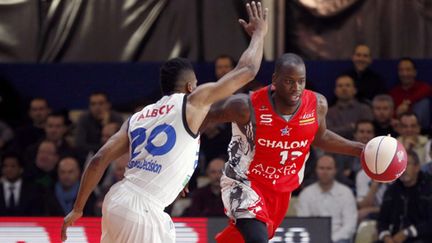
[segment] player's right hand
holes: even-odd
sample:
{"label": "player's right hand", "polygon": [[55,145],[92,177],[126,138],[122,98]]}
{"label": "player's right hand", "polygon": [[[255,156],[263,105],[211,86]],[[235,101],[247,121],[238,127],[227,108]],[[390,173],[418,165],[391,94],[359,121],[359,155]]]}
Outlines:
{"label": "player's right hand", "polygon": [[75,221],[82,217],[83,212],[81,211],[76,211],[73,209],[64,219],[64,220],[61,231],[61,237],[62,241],[66,241],[67,239],[67,237],[66,232],[68,227],[74,224]]}
{"label": "player's right hand", "polygon": [[268,27],[267,20],[268,10],[266,7],[263,11],[261,2],[256,3],[253,0],[251,4],[247,3],[246,6],[247,13],[248,13],[249,20],[248,24],[245,20],[239,18],[239,22],[243,27],[247,33],[251,36],[256,32],[260,32],[265,35],[267,33]]}

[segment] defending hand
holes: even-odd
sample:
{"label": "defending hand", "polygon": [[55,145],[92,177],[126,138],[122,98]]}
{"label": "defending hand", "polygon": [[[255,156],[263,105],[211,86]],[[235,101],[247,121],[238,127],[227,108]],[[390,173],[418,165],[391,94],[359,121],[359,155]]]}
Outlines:
{"label": "defending hand", "polygon": [[256,3],[253,0],[251,4],[247,3],[246,6],[247,13],[248,13],[249,20],[248,24],[245,20],[239,18],[239,22],[243,27],[247,33],[251,36],[256,32],[260,32],[265,35],[267,33],[268,27],[267,20],[268,10],[266,7],[263,12],[262,5],[260,2]]}

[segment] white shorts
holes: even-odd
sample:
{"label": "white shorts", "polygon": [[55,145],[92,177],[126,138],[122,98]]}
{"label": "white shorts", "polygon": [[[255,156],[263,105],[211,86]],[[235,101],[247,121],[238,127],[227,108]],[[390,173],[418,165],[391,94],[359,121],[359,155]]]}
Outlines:
{"label": "white shorts", "polygon": [[112,187],[105,197],[102,209],[102,230],[101,243],[139,243],[143,242],[148,243],[175,243],[175,230],[173,222],[169,215],[164,212],[162,207],[156,205],[148,198],[140,194],[136,191],[125,181],[121,181]]}

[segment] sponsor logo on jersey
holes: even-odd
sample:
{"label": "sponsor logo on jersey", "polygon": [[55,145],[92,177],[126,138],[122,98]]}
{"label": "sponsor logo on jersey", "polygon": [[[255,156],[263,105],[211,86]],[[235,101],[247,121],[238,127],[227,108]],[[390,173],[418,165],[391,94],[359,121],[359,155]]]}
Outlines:
{"label": "sponsor logo on jersey", "polygon": [[311,111],[311,112],[303,114],[300,118],[299,123],[301,125],[307,125],[311,124],[315,122],[315,109]]}
{"label": "sponsor logo on jersey", "polygon": [[281,131],[281,136],[288,136],[291,134],[289,132],[293,129],[291,128],[290,128],[287,126],[279,131]]}
{"label": "sponsor logo on jersey", "polygon": [[252,168],[251,172],[255,174],[263,177],[267,179],[278,179],[283,176],[293,175],[297,174],[297,170],[296,165],[295,163],[289,164],[285,166],[277,168],[273,166],[266,165],[262,163],[258,163]]}
{"label": "sponsor logo on jersey", "polygon": [[145,161],[130,160],[127,166],[129,169],[133,168],[137,168],[143,170],[158,174],[160,173],[162,169],[162,165],[157,163],[156,161],[149,161],[143,160]]}
{"label": "sponsor logo on jersey", "polygon": [[278,148],[287,150],[290,149],[307,147],[308,143],[308,140],[296,141],[288,142],[290,141],[285,141],[269,140],[261,138],[259,139],[258,140],[258,144],[265,147],[274,148]]}
{"label": "sponsor logo on jersey", "polygon": [[272,118],[272,114],[262,114],[260,115],[260,119],[259,123],[262,125],[271,125],[272,121],[273,121]]}
{"label": "sponsor logo on jersey", "polygon": [[259,111],[267,111],[268,110],[267,106],[263,105],[261,107],[260,105]]}
{"label": "sponsor logo on jersey", "polygon": [[159,107],[155,107],[152,109],[143,110],[141,114],[139,116],[137,120],[139,121],[140,120],[151,117],[155,117],[168,114],[172,109],[175,106],[173,105],[163,105]]}

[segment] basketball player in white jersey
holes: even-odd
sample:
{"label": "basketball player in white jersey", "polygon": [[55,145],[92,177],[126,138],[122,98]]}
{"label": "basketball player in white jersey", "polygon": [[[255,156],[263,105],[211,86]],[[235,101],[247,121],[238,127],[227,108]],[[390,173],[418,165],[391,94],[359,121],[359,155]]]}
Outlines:
{"label": "basketball player in white jersey", "polygon": [[66,229],[82,216],[82,211],[89,196],[99,181],[109,163],[129,151],[130,160],[127,166],[124,179],[112,187],[105,197],[102,212],[102,233],[101,242],[125,243],[142,242],[148,243],[152,242],[163,243],[175,242],[175,232],[171,218],[163,212],[164,208],[173,202],[189,180],[197,164],[199,145],[199,129],[212,104],[226,98],[253,79],[258,71],[262,58],[264,37],[267,32],[267,9],[263,10],[260,3],[253,2],[246,5],[250,23],[240,20],[241,24],[251,37],[250,45],[242,55],[236,68],[224,76],[217,82],[204,84],[196,88],[197,81],[192,66],[186,59],[176,58],[169,61],[161,67],[161,87],[165,96],[155,103],[147,106],[141,111],[136,113],[126,122],[122,126],[94,156],[84,172],[79,192],[72,211],[65,217],[62,229],[62,241],[66,240]]}

